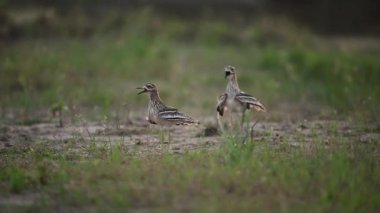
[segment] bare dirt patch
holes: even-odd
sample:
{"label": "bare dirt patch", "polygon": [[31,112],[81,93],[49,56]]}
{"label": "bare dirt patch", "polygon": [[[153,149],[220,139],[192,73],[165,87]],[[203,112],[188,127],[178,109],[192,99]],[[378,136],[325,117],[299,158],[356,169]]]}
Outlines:
{"label": "bare dirt patch", "polygon": [[[13,146],[27,146],[37,142],[44,142],[50,146],[58,149],[65,147],[69,144],[74,148],[79,149],[94,143],[97,145],[106,145],[121,144],[136,151],[136,153],[159,152],[164,145],[168,151],[175,153],[181,153],[191,150],[216,148],[224,139],[216,130],[216,125],[210,124],[206,125],[188,126],[162,127],[147,124],[145,120],[134,120],[126,124],[116,126],[93,122],[68,125],[62,128],[58,128],[54,123],[42,123],[24,126],[4,126],[0,128],[0,149],[6,149]],[[380,134],[376,126],[364,129],[349,123],[340,121],[319,121],[302,121],[294,123],[288,122],[261,122],[256,125],[253,132],[254,140],[275,143],[286,143],[292,146],[301,146],[316,142],[322,142],[328,145],[334,137],[343,140],[348,139],[359,142],[366,143],[376,142],[380,140]],[[168,143],[169,132],[172,140]],[[162,134],[166,140],[161,140]]]}

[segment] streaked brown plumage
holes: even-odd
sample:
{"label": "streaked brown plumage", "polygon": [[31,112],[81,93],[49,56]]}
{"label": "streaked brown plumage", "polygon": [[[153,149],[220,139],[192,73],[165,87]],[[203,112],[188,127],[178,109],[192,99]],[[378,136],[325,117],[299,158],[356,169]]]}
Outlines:
{"label": "streaked brown plumage", "polygon": [[188,124],[199,123],[189,116],[184,114],[180,112],[175,108],[171,107],[165,105],[160,98],[158,90],[155,85],[151,83],[147,83],[144,87],[140,87],[136,89],[141,89],[143,90],[137,94],[149,93],[150,100],[148,107],[148,122],[152,124],[165,125],[186,125]]}
{"label": "streaked brown plumage", "polygon": [[242,121],[243,123],[244,115],[245,111],[253,108],[257,111],[261,111],[265,112],[266,110],[264,106],[254,97],[240,90],[237,80],[236,72],[234,67],[229,65],[225,67],[224,72],[225,70],[225,77],[229,80],[224,94],[220,95],[218,99],[217,108],[218,116],[223,116],[226,111],[234,112],[238,112],[243,114]]}

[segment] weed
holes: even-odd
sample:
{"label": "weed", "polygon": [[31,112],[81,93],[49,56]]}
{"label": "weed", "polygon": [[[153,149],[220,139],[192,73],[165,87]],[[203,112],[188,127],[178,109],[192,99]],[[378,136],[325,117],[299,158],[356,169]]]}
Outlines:
{"label": "weed", "polygon": [[18,193],[22,191],[25,187],[27,184],[27,178],[22,170],[16,169],[10,169],[10,171],[8,171],[9,183],[11,193],[12,192]]}

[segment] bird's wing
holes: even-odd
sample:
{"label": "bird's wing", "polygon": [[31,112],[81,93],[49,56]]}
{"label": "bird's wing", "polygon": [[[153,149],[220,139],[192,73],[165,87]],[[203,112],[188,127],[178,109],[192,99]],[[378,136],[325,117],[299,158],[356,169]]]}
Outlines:
{"label": "bird's wing", "polygon": [[158,115],[160,119],[161,119],[173,122],[177,124],[177,125],[182,124],[187,124],[194,123],[198,122],[196,121],[192,118],[191,117],[180,112],[177,109],[173,110],[175,108],[171,108],[173,109],[163,110],[159,111]]}
{"label": "bird's wing", "polygon": [[177,112],[178,110],[179,109],[170,106],[166,106],[166,105],[162,108],[164,109],[162,109],[158,112],[168,111],[172,111]]}
{"label": "bird's wing", "polygon": [[217,104],[217,108],[216,108],[218,113],[219,113],[220,116],[223,116],[225,109],[226,111],[227,97],[227,93],[222,94],[224,95],[219,96]]}
{"label": "bird's wing", "polygon": [[254,108],[257,111],[261,111],[265,112],[266,110],[264,106],[254,97],[246,93],[242,92],[241,92],[235,96],[235,99],[241,103],[247,106],[247,110],[248,109]]}

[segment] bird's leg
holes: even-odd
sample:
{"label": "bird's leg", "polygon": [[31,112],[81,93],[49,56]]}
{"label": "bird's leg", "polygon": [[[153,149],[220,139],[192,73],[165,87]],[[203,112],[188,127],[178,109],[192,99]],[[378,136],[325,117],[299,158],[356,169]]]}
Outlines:
{"label": "bird's leg", "polygon": [[221,120],[221,117],[218,111],[217,113],[217,121],[222,134],[224,134],[224,129],[223,124]]}
{"label": "bird's leg", "polygon": [[245,128],[244,130],[245,115],[246,115],[245,111],[245,109],[242,113],[240,127],[243,132],[244,132]]}
{"label": "bird's leg", "polygon": [[150,123],[148,123],[147,130],[148,134],[146,135],[148,135],[147,142],[150,143],[151,142],[150,138],[152,131],[151,132],[151,127]]}
{"label": "bird's leg", "polygon": [[164,136],[163,127],[162,126],[160,127],[159,140],[161,145],[161,147],[164,142],[165,137]]}
{"label": "bird's leg", "polygon": [[250,120],[251,115],[250,117],[251,113],[249,113],[248,116],[248,120],[246,122],[246,132],[248,135],[250,128],[250,124],[251,118]]}
{"label": "bird's leg", "polygon": [[[246,117],[246,111],[244,111],[246,110],[242,111],[241,117],[240,128],[242,136],[242,143],[244,144],[247,140],[248,136],[249,120],[249,118],[247,122]],[[248,124],[247,125],[245,128],[244,123]]]}
{"label": "bird's leg", "polygon": [[152,136],[150,137],[148,137],[148,142],[150,143],[154,142],[155,137],[154,136],[156,132],[157,131],[153,131],[156,129],[156,130],[158,129],[154,128],[154,125],[150,124],[149,123],[148,128],[149,136]]}
{"label": "bird's leg", "polygon": [[232,112],[231,111],[227,114],[229,114],[229,129],[230,131],[233,130],[233,121]]}
{"label": "bird's leg", "polygon": [[167,131],[168,139],[168,143],[170,146],[171,141],[172,141],[170,128],[168,127]]}
{"label": "bird's leg", "polygon": [[256,125],[260,120],[258,119],[250,128],[250,142],[252,143],[254,139],[254,128]]}

